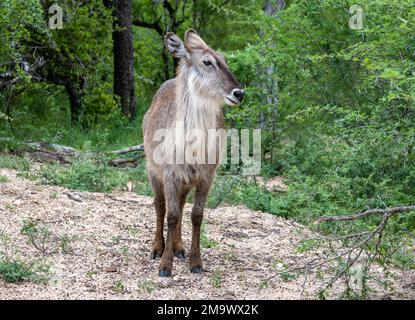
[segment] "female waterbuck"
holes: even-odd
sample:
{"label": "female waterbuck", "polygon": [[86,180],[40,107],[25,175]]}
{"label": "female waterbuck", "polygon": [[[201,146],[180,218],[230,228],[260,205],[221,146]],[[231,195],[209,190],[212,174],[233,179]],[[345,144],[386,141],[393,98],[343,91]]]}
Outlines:
{"label": "female waterbuck", "polygon": [[[193,29],[186,31],[184,42],[171,32],[165,36],[165,44],[170,53],[180,60],[176,78],[166,81],[157,92],[143,122],[144,146],[147,159],[147,172],[155,194],[156,230],[152,251],[152,258],[161,257],[159,276],[171,276],[174,256],[184,259],[185,255],[181,234],[182,213],[188,193],[195,187],[194,207],[191,214],[192,228],[192,242],[189,256],[191,273],[199,273],[203,271],[200,253],[200,231],[205,203],[219,160],[221,140],[208,141],[208,131],[225,128],[221,107],[225,104],[233,106],[240,104],[244,97],[244,91],[228,68],[224,57],[212,50]],[[167,238],[164,242],[163,229],[166,211],[167,213]],[[167,154],[172,156],[171,160],[166,159]]]}

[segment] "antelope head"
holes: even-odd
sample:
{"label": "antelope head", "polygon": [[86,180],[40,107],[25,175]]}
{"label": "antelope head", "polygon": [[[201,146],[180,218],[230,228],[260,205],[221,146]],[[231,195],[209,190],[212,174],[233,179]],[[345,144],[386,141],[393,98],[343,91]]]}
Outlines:
{"label": "antelope head", "polygon": [[172,55],[180,60],[180,66],[178,70],[178,77],[186,80],[189,93],[203,99],[208,99],[215,102],[220,105],[226,104],[232,106],[236,106],[242,103],[245,93],[241,86],[230,71],[224,56],[216,52],[208,46],[195,30],[191,29],[186,32],[183,42],[178,36],[173,33],[168,33],[164,39],[166,48]]}

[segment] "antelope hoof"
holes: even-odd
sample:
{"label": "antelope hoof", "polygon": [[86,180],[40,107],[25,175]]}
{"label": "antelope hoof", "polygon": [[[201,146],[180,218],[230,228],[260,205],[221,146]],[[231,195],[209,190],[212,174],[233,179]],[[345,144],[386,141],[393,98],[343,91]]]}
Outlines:
{"label": "antelope hoof", "polygon": [[155,251],[154,250],[151,254],[151,258],[154,260],[155,259],[161,258],[162,256],[162,254]]}
{"label": "antelope hoof", "polygon": [[167,269],[160,269],[159,272],[159,276],[162,277],[170,277],[172,274],[171,270]]}
{"label": "antelope hoof", "polygon": [[164,241],[160,242],[159,241],[155,241],[153,245],[151,253],[151,257],[152,259],[161,258],[164,251]]}
{"label": "antelope hoof", "polygon": [[176,257],[183,261],[185,260],[185,251],[183,250],[179,250],[181,251],[176,251],[174,254]]}
{"label": "antelope hoof", "polygon": [[204,269],[202,267],[198,266],[191,268],[191,273],[194,273],[199,274],[204,272]]}

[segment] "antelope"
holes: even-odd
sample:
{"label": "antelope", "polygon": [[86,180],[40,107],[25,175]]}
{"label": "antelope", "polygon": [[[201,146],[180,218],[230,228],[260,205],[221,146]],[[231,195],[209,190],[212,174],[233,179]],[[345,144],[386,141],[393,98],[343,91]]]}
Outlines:
{"label": "antelope", "polygon": [[[167,33],[164,38],[164,43],[167,49],[179,62],[175,78],[169,80],[162,84],[153,99],[152,103],[143,120],[144,147],[146,155],[148,177],[154,191],[154,203],[156,214],[156,230],[151,255],[152,259],[161,258],[158,276],[169,277],[172,273],[174,255],[184,261],[185,255],[181,232],[183,208],[190,190],[195,189],[194,204],[191,214],[192,228],[192,238],[189,256],[190,268],[191,273],[203,273],[203,269],[200,250],[200,232],[206,200],[219,162],[220,147],[217,148],[218,140],[208,145],[206,138],[209,129],[224,129],[224,118],[222,109],[223,105],[236,106],[241,104],[245,93],[228,67],[224,57],[209,47],[194,29],[189,29],[186,33],[183,41],[173,33]],[[180,152],[200,156],[213,152],[216,160],[212,163],[205,161],[163,162],[157,161],[155,154],[161,144],[164,153],[174,154],[177,160]],[[177,130],[180,123],[182,127],[182,133],[175,135],[174,141],[165,138],[163,143],[154,138],[160,130],[168,129]],[[190,135],[192,130],[197,130],[202,136],[196,147],[192,146]],[[167,237],[165,242],[163,232],[166,211],[167,213]],[[178,151],[178,145],[182,146],[182,151]]]}

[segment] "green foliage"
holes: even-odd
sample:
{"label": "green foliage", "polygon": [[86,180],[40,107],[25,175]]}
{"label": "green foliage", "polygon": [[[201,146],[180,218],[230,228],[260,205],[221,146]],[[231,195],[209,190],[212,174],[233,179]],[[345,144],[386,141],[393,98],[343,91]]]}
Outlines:
{"label": "green foliage", "polygon": [[0,47],[0,74],[4,71],[3,67],[6,62],[10,61],[20,62],[20,59],[27,49],[25,40],[30,37],[31,32],[35,31],[41,33],[46,33],[46,26],[43,19],[43,11],[39,1],[33,0],[10,0],[4,1],[0,4],[0,30],[2,30],[0,37],[0,43],[2,44]]}
{"label": "green foliage", "polygon": [[32,266],[28,265],[28,264],[18,260],[12,261],[0,261],[0,277],[4,279],[4,281],[12,283],[29,280],[36,278],[36,273],[32,270]]}
{"label": "green foliage", "polygon": [[0,153],[0,168],[11,169],[17,170],[22,172],[24,171],[28,171],[30,167],[31,163],[30,159],[29,159],[25,157],[18,157],[7,155],[1,155]]}
{"label": "green foliage", "polygon": [[115,188],[124,185],[128,182],[128,177],[122,172],[113,169],[103,164],[95,164],[91,159],[83,159],[79,160],[75,160],[70,166],[66,167],[54,164],[46,165],[41,168],[39,172],[36,173],[36,177],[40,179],[43,183],[62,186],[72,189],[83,191],[98,192],[110,192]]}

